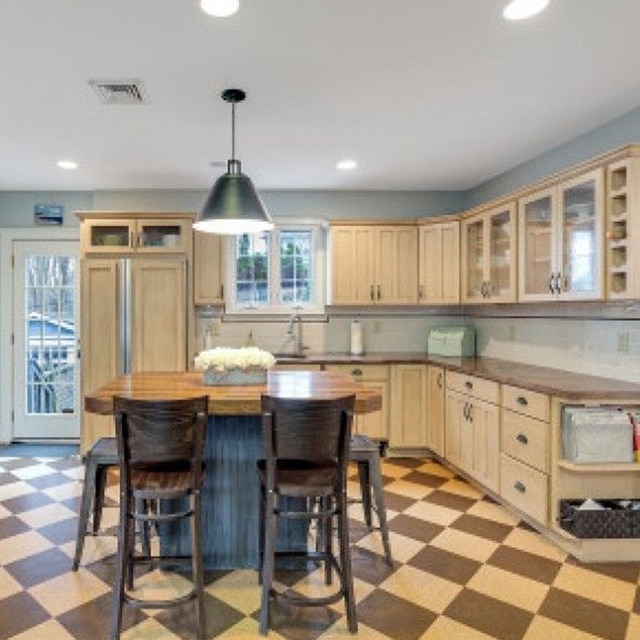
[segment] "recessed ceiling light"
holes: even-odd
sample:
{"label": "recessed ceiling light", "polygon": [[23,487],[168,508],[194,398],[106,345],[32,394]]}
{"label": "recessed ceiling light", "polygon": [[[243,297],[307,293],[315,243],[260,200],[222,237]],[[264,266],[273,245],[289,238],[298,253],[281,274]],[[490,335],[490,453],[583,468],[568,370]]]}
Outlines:
{"label": "recessed ceiling light", "polygon": [[337,162],[336,168],[340,170],[352,170],[356,168],[358,164],[355,160],[351,159],[345,159]]}
{"label": "recessed ceiling light", "polygon": [[203,11],[208,14],[215,17],[227,17],[236,13],[239,8],[239,0],[200,0],[200,6]]}
{"label": "recessed ceiling light", "polygon": [[70,160],[60,160],[56,163],[58,167],[66,170],[74,170],[78,168],[78,163],[74,161]]}
{"label": "recessed ceiling light", "polygon": [[522,20],[533,16],[539,13],[545,9],[549,3],[550,0],[512,0],[505,7],[503,10],[503,18],[510,20]]}

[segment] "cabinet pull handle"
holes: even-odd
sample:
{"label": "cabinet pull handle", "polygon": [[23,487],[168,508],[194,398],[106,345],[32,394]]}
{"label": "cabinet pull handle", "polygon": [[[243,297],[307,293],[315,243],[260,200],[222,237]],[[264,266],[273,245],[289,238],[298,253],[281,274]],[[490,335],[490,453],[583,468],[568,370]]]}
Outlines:
{"label": "cabinet pull handle", "polygon": [[442,372],[439,372],[437,378],[437,385],[439,389],[442,389],[443,387],[443,376]]}
{"label": "cabinet pull handle", "polygon": [[515,490],[519,492],[524,494],[526,491],[526,486],[520,481],[516,481],[513,486]]}
{"label": "cabinet pull handle", "polygon": [[352,370],[351,375],[355,377],[361,377],[363,374],[362,370],[359,368],[355,368],[357,369]]}
{"label": "cabinet pull handle", "polygon": [[418,293],[419,299],[423,299],[424,297],[424,286],[420,284]]}
{"label": "cabinet pull handle", "polygon": [[473,404],[471,403],[469,403],[469,412],[468,410],[469,418],[469,422],[473,423]]}
{"label": "cabinet pull handle", "polygon": [[468,404],[466,401],[463,408],[463,417],[466,419],[464,420],[468,420]]}
{"label": "cabinet pull handle", "polygon": [[381,289],[380,285],[377,285],[377,300],[380,300],[381,298]]}
{"label": "cabinet pull handle", "polygon": [[223,300],[224,300],[224,284],[221,284],[220,287],[220,299]]}
{"label": "cabinet pull handle", "polygon": [[525,445],[529,444],[528,443],[528,439],[526,435],[522,433],[520,433],[516,436],[516,440],[522,444]]}
{"label": "cabinet pull handle", "polygon": [[555,277],[553,273],[551,273],[551,274],[548,281],[548,287],[551,294],[553,294],[555,290],[555,285],[554,283]]}
{"label": "cabinet pull handle", "polygon": [[517,403],[522,406],[526,406],[528,405],[528,401],[526,397],[520,396],[518,396],[516,400]]}
{"label": "cabinet pull handle", "polygon": [[373,283],[370,287],[370,297],[371,301],[374,301],[375,299],[374,286]]}
{"label": "cabinet pull handle", "polygon": [[466,381],[465,384],[465,388],[470,390],[473,389],[473,383],[470,381]]}

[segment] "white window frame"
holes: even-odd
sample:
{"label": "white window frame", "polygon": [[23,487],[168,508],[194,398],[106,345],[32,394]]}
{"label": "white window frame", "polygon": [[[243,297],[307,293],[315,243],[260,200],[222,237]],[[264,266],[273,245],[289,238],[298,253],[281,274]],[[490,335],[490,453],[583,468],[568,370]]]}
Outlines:
{"label": "white window frame", "polygon": [[[282,219],[274,221],[275,226],[272,232],[269,250],[269,286],[271,303],[269,305],[253,306],[238,305],[235,298],[236,286],[236,236],[225,237],[225,288],[228,293],[226,303],[226,313],[237,315],[278,315],[296,313],[303,315],[323,314],[326,297],[325,277],[326,269],[326,222],[316,220],[300,220],[290,221]],[[310,231],[312,238],[313,272],[313,298],[309,303],[283,304],[279,303],[279,284],[280,278],[279,255],[279,234],[285,231]]]}

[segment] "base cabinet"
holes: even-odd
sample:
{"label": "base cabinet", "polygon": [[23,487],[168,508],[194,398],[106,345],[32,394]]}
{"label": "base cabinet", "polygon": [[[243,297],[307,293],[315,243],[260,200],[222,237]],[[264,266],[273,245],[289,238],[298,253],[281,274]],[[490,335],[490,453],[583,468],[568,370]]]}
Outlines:
{"label": "base cabinet", "polygon": [[427,365],[427,423],[426,427],[427,447],[439,456],[444,456],[445,452],[445,405],[446,401],[445,390],[445,372],[444,368],[432,365]]}
{"label": "base cabinet", "polygon": [[391,366],[391,403],[389,441],[390,449],[425,449],[427,445],[427,366],[423,364],[398,364]]}

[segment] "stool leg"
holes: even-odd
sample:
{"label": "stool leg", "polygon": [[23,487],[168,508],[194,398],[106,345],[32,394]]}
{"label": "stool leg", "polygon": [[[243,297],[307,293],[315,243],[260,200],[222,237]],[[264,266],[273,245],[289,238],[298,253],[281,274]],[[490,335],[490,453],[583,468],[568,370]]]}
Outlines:
{"label": "stool leg", "polygon": [[196,491],[191,497],[192,509],[193,513],[191,519],[191,543],[192,571],[196,600],[196,614],[197,640],[205,640],[206,634],[206,625],[204,609],[204,582],[202,564],[201,541],[201,499],[200,492]]}
{"label": "stool leg", "polygon": [[368,528],[372,530],[372,515],[371,492],[369,461],[358,461],[358,474],[361,492],[361,495],[365,520]]}
{"label": "stool leg", "polygon": [[95,489],[96,464],[89,453],[85,461],[85,474],[83,490],[80,507],[76,540],[76,545],[72,568],[75,572],[78,569],[82,554],[84,545],[84,540],[87,533],[87,529],[89,513],[91,509],[91,504]]}
{"label": "stool leg", "polygon": [[393,562],[391,552],[386,514],[386,508],[384,500],[384,492],[382,484],[382,477],[379,456],[375,455],[371,459],[370,463],[372,468],[370,474],[378,518],[380,531],[384,548],[386,561],[389,566],[393,566]]}
{"label": "stool leg", "polygon": [[344,598],[349,632],[353,634],[357,633],[358,629],[351,563],[350,552],[350,544],[348,530],[348,520],[346,508],[346,492],[338,497],[339,502],[337,519],[338,523],[339,549],[340,561],[340,574],[341,588]]}
{"label": "stool leg", "polygon": [[261,601],[260,624],[260,633],[267,636],[269,625],[270,599],[274,568],[275,543],[277,534],[277,530],[276,517],[274,512],[276,499],[273,493],[269,491],[266,493],[265,516],[265,540],[264,559],[262,567],[262,584]]}
{"label": "stool leg", "polygon": [[[318,518],[318,522],[321,526],[323,541],[323,552],[325,555],[325,585],[332,585],[332,564],[331,559],[333,556],[332,541],[333,543],[332,518],[328,517]],[[332,507],[332,496],[325,496],[320,499],[320,509],[326,512],[330,511]]]}
{"label": "stool leg", "polygon": [[128,570],[133,571],[128,562],[129,553],[130,535],[129,515],[128,510],[134,506],[128,504],[127,497],[121,493],[120,496],[120,514],[118,526],[118,543],[115,569],[116,569],[113,593],[113,604],[111,621],[110,640],[119,640],[122,623],[122,608],[124,600],[125,584],[125,579]]}
{"label": "stool leg", "polygon": [[105,494],[106,482],[106,478],[108,469],[108,465],[102,465],[98,464],[96,467],[95,478],[95,485],[93,503],[93,524],[92,529],[94,534],[98,532],[100,526]]}

